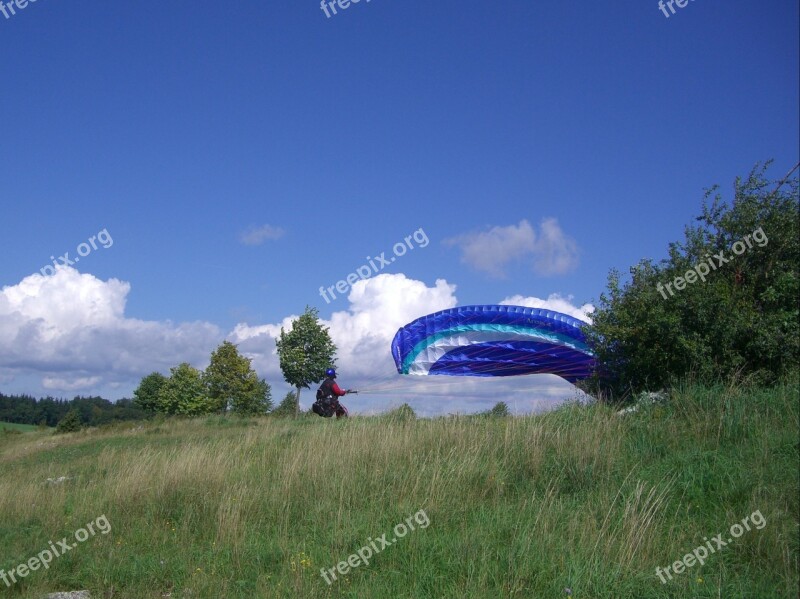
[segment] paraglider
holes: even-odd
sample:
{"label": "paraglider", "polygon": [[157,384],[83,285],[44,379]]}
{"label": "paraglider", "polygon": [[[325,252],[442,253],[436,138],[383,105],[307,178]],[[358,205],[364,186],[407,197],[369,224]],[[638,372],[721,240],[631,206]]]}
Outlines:
{"label": "paraglider", "polygon": [[325,417],[347,418],[349,413],[346,407],[340,403],[339,398],[345,395],[359,392],[351,389],[346,390],[342,390],[335,381],[336,377],[336,371],[332,368],[326,369],[326,378],[320,387],[317,391],[316,400],[312,406],[312,411],[320,416]]}
{"label": "paraglider", "polygon": [[497,377],[548,373],[557,375],[572,383],[591,376],[595,363],[595,357],[587,345],[585,336],[581,328],[587,324],[568,315],[550,310],[504,305],[480,305],[455,308],[438,312],[419,318],[399,329],[392,340],[391,351],[399,374]]}

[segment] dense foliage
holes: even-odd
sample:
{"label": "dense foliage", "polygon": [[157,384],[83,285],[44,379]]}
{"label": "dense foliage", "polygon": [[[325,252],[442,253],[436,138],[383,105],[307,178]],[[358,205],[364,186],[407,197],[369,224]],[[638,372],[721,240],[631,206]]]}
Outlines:
{"label": "dense foliage", "polygon": [[154,412],[158,410],[160,392],[167,380],[165,376],[158,372],[153,372],[142,379],[139,386],[134,392],[134,404],[144,410]]}
{"label": "dense foliage", "polygon": [[191,416],[213,413],[213,405],[208,396],[202,380],[202,373],[187,363],[182,363],[176,367],[171,368],[171,373],[160,390],[158,397],[157,410],[163,414]]}
{"label": "dense foliage", "polygon": [[322,382],[327,368],[335,367],[334,360],[336,347],[331,338],[328,329],[319,322],[318,311],[314,308],[307,307],[303,314],[292,322],[292,329],[287,333],[282,327],[279,339],[276,343],[280,366],[286,382],[296,388],[296,409],[299,409],[300,388],[309,388],[312,384]]}
{"label": "dense foliage", "polygon": [[64,418],[71,409],[75,409],[80,417],[81,424],[85,426],[96,426],[116,421],[137,420],[147,418],[149,414],[135,406],[131,399],[122,399],[114,403],[100,397],[76,397],[71,400],[48,397],[38,400],[30,396],[5,395],[0,392],[0,421],[21,424],[40,425],[54,427]]}
{"label": "dense foliage", "polygon": [[288,391],[284,398],[271,414],[279,417],[296,416],[298,412],[297,395],[296,391]]}
{"label": "dense foliage", "polygon": [[83,426],[80,416],[76,408],[72,408],[58,424],[56,428],[56,433],[66,433],[79,431]]}
{"label": "dense foliage", "polygon": [[497,403],[489,410],[484,413],[485,415],[495,417],[507,417],[511,415],[511,413],[506,403],[501,401]]}
{"label": "dense foliage", "polygon": [[239,354],[236,345],[225,340],[212,354],[210,363],[203,375],[203,380],[214,411],[224,412],[229,410],[242,415],[257,415],[266,413],[272,407],[270,386],[262,379],[260,379],[251,367],[251,360]]}
{"label": "dense foliage", "polygon": [[637,391],[667,387],[675,379],[689,375],[704,381],[741,376],[771,384],[800,361],[800,323],[798,314],[800,241],[797,180],[769,181],[765,175],[768,164],[754,169],[745,180],[736,179],[732,204],[725,204],[715,187],[707,192],[697,224],[686,227],[684,241],[669,244],[669,257],[658,263],[645,259],[631,269],[631,280],[624,282],[619,272],[612,270],[592,326],[586,330],[598,358],[598,372],[586,385],[591,392],[602,392],[608,397],[620,398]]}
{"label": "dense foliage", "polygon": [[144,377],[134,393],[136,404],[142,408],[168,415],[178,415],[191,416],[230,412],[245,416],[264,415],[272,408],[271,389],[265,380],[259,378],[251,366],[251,360],[241,355],[235,344],[225,341],[212,353],[209,367],[203,373],[186,362],[171,369],[170,377],[166,377],[156,372]]}

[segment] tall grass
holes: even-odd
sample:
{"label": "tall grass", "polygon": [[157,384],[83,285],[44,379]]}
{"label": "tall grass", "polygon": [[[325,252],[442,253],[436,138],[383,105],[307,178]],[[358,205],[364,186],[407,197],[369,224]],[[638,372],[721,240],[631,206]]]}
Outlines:
{"label": "tall grass", "polygon": [[[130,424],[59,436],[43,432],[0,436],[0,564],[7,571],[105,513],[112,526],[111,534],[95,536],[9,589],[0,580],[0,592],[11,597],[37,597],[56,590],[90,589],[95,597],[147,598],[176,597],[241,598],[266,597],[568,597],[582,598],[717,597],[798,597],[798,433],[798,384],[789,383],[773,389],[679,387],[668,404],[621,417],[607,406],[567,406],[549,414],[519,418],[455,417],[430,420],[378,417],[333,421],[316,418],[243,420],[216,418]],[[752,530],[700,564],[662,585],[654,569],[667,566],[758,509],[768,521],[763,530]],[[416,530],[328,586],[320,574],[385,533],[419,510],[425,510],[431,525]],[[62,475],[69,479],[59,485],[45,482]]]}

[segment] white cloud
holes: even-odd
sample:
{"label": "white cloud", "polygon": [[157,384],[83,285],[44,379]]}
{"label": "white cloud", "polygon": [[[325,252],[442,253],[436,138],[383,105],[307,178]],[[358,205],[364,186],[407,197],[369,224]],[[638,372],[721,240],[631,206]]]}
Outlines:
{"label": "white cloud", "polygon": [[4,372],[25,378],[31,374],[39,375],[42,388],[67,391],[129,381],[133,381],[154,370],[165,371],[180,362],[203,363],[223,336],[222,331],[213,324],[202,322],[175,324],[168,322],[144,321],[125,317],[124,310],[131,284],[115,279],[103,281],[89,274],[82,274],[70,267],[59,266],[51,277],[37,274],[26,277],[19,284],[0,288],[0,365]]}
{"label": "white cloud", "polygon": [[460,247],[462,254],[461,261],[474,268],[494,276],[504,276],[504,268],[510,261],[521,258],[534,252],[536,245],[536,235],[533,228],[527,220],[522,220],[519,225],[501,226],[495,226],[487,231],[474,233],[467,233],[445,240],[446,245]]}
{"label": "white cloud", "polygon": [[587,303],[579,307],[575,306],[572,302],[573,296],[570,295],[565,298],[557,293],[553,293],[546,299],[542,299],[534,297],[524,297],[521,295],[515,295],[505,299],[500,302],[501,305],[512,305],[523,306],[533,308],[553,310],[573,317],[584,321],[591,324],[592,322],[591,315],[596,308],[591,304]]}
{"label": "white cloud", "polygon": [[101,380],[101,376],[81,377],[71,379],[56,377],[50,377],[48,376],[43,378],[42,383],[43,388],[50,390],[63,391],[72,391],[84,389],[89,389],[95,387]]}
{"label": "white cloud", "polygon": [[[431,312],[454,307],[457,301],[454,295],[455,287],[440,279],[431,287],[427,287],[423,282],[409,279],[403,274],[384,274],[354,283],[349,295],[350,309],[334,312],[328,320],[321,319],[323,325],[329,327],[331,336],[338,348],[337,363],[342,373],[347,372],[349,376],[376,376],[377,372],[384,376],[396,372],[389,350],[391,340],[398,329],[412,320]],[[290,330],[295,315],[284,318],[281,323],[255,326],[238,324],[227,339],[238,344],[241,351],[253,359],[254,366],[274,379],[282,380],[274,342],[279,336],[281,327]]]}
{"label": "white cloud", "polygon": [[538,273],[544,275],[553,275],[564,274],[573,270],[578,264],[578,251],[577,244],[574,240],[563,233],[556,219],[550,218],[543,220],[540,226],[540,233],[534,253],[534,270]]}
{"label": "white cloud", "polygon": [[505,277],[505,268],[510,262],[530,260],[534,271],[545,276],[563,274],[572,270],[578,265],[578,247],[576,242],[562,231],[556,219],[550,218],[542,220],[538,236],[532,225],[524,219],[517,225],[495,226],[487,231],[467,233],[445,240],[444,244],[461,248],[461,261],[476,269],[495,277]]}
{"label": "white cloud", "polygon": [[267,240],[276,240],[281,238],[286,233],[282,228],[273,226],[268,224],[265,224],[259,227],[252,226],[239,234],[239,241],[245,245],[254,246],[260,245]]}

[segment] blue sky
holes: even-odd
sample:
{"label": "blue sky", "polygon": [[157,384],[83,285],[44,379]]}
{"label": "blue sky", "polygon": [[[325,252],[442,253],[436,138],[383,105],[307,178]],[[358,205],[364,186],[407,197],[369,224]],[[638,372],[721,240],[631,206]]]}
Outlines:
{"label": "blue sky", "polygon": [[[200,367],[222,338],[237,341],[281,398],[286,389],[273,356],[275,332],[308,305],[317,306],[342,350],[339,363],[345,385],[389,389],[391,331],[414,318],[441,308],[510,300],[557,307],[596,304],[612,266],[625,270],[644,256],[659,259],[698,212],[704,188],[718,182],[729,199],[733,178],[747,173],[758,160],[776,159],[771,175],[779,179],[798,159],[798,3],[791,1],[695,0],[666,18],[655,1],[579,2],[364,0],[327,18],[317,1],[121,3],[72,0],[38,0],[6,18],[0,12],[0,128],[3,259],[0,274],[0,392],[64,395],[99,393],[112,399],[129,395],[142,375],[188,361]],[[358,396],[355,411],[378,409],[407,398],[425,413],[481,409],[500,398],[520,398],[518,412],[572,391],[546,376],[501,388],[479,383],[428,400],[419,382],[392,381],[388,396]],[[420,229],[428,240],[352,290],[357,295],[327,303],[318,293]],[[46,278],[39,269],[103,230],[114,244],[89,251],[79,262]]]}

